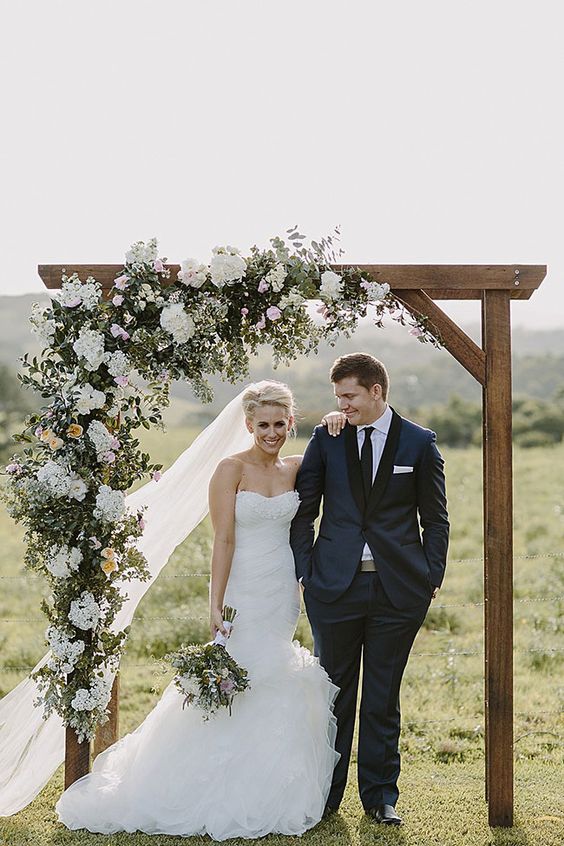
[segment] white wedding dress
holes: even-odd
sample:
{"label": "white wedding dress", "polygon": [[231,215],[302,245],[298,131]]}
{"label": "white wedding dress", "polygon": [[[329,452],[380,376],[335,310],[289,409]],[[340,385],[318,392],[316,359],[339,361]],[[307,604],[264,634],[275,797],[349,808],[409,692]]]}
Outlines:
{"label": "white wedding dress", "polygon": [[236,546],[224,602],[238,611],[227,649],[237,662],[248,669],[251,688],[234,698],[231,717],[225,708],[206,722],[194,707],[182,708],[183,697],[172,682],[142,724],[95,759],[92,771],[65,790],[56,807],[60,820],[71,829],[85,828],[93,832],[140,831],[184,836],[209,834],[215,840],[239,837],[256,838],[272,833],[299,835],[320,822],[338,757],[334,747],[336,724],[332,708],[338,690],[309,651],[292,640],[300,609],[300,600],[289,539],[289,526],[299,504],[298,492],[290,491],[273,498],[242,490],[236,497]]}

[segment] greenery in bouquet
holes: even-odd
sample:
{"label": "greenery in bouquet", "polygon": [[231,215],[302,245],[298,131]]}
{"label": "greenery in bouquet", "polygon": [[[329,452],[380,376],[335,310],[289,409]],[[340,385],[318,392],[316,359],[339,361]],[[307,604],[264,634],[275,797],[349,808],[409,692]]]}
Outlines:
{"label": "greenery in bouquet", "polygon": [[[250,687],[247,670],[239,665],[227,651],[223,643],[226,638],[216,636],[216,641],[207,644],[183,646],[178,650],[165,656],[164,660],[169,662],[175,670],[174,684],[184,696],[183,706],[192,705],[202,711],[205,721],[222,707],[228,708],[230,714],[234,697]],[[236,610],[227,606],[223,610],[223,620],[231,626],[236,615]]]}

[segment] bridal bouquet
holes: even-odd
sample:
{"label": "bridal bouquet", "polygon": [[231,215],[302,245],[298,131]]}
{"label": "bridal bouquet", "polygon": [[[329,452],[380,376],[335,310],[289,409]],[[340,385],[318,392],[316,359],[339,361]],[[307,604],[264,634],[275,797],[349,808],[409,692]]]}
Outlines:
{"label": "bridal bouquet", "polygon": [[248,674],[246,669],[238,665],[225,648],[226,643],[236,615],[236,610],[226,605],[223,610],[224,625],[228,633],[227,637],[218,631],[213,642],[203,645],[182,646],[178,651],[169,654],[164,657],[176,670],[174,681],[176,686],[184,696],[183,707],[192,704],[203,712],[205,721],[221,707],[228,707],[230,715],[232,702],[235,695],[249,688]]}

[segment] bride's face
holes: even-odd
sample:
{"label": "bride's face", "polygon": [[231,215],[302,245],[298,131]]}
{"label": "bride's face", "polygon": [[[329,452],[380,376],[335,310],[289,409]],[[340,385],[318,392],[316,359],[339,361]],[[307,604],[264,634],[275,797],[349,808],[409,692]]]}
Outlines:
{"label": "bride's face", "polygon": [[287,416],[281,407],[272,405],[266,405],[257,409],[253,418],[246,418],[247,429],[253,434],[255,445],[263,451],[271,455],[277,454],[284,444],[293,423],[293,418]]}

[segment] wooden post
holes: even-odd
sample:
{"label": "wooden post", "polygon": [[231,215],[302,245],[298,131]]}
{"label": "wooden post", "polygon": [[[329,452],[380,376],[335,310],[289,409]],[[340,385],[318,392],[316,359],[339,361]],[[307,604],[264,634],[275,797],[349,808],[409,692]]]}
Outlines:
{"label": "wooden post", "polygon": [[88,773],[90,769],[90,743],[86,740],[79,742],[75,730],[66,726],[65,735],[65,761],[64,788],[66,789],[77,780]]}
{"label": "wooden post", "polygon": [[483,393],[484,525],[485,702],[486,786],[490,826],[511,826],[513,822],[513,606],[512,598],[513,580],[512,451],[511,345],[510,326],[510,293],[506,291],[484,291],[482,301],[483,345],[486,356],[486,382]]}
{"label": "wooden post", "polygon": [[120,687],[119,674],[118,672],[114,678],[109,705],[109,709],[110,713],[108,722],[98,727],[96,733],[93,746],[93,758],[117,741],[119,737],[119,691]]}

